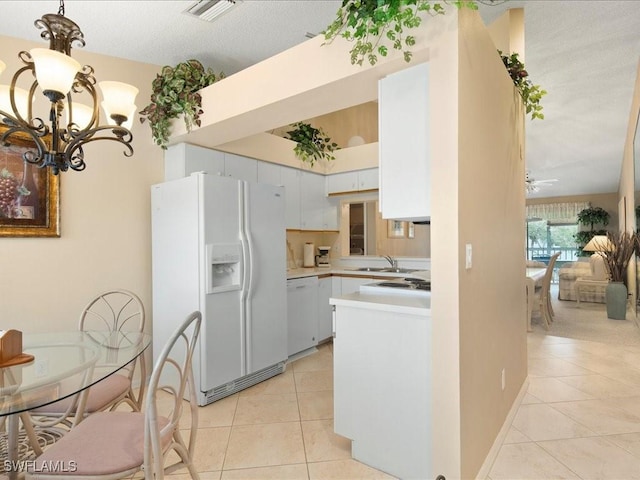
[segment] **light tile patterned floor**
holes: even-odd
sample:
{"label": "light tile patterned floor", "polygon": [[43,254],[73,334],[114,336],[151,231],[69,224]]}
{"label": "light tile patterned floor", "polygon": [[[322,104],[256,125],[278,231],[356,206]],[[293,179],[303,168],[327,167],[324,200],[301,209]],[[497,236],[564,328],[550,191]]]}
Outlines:
{"label": "light tile patterned floor", "polygon": [[[553,325],[549,334],[536,332],[528,335],[529,384],[527,393],[515,416],[508,434],[489,473],[489,480],[544,479],[640,479],[640,347],[573,339],[553,336]],[[587,308],[576,309],[573,302],[554,301],[554,309],[564,309],[563,315],[572,315],[575,320],[606,321],[605,305],[590,304]],[[636,328],[632,333],[640,336],[640,332]]]}
{"label": "light tile patterned floor", "polygon": [[[195,463],[203,480],[271,479],[277,480],[388,479],[394,478],[351,459],[350,441],[333,433],[333,362],[332,345],[326,344],[319,347],[317,352],[289,364],[285,373],[224,399],[199,409],[199,425]],[[189,477],[182,471],[170,477],[175,480]]]}
{"label": "light tile patterned floor", "polygon": [[[640,479],[640,347],[627,346],[563,338],[537,332],[528,335],[529,388],[487,479]],[[291,363],[285,373],[237,394],[200,409],[196,464],[203,480],[267,479],[287,480],[364,479],[388,479],[392,477],[350,459],[350,441],[333,433],[332,345],[324,345],[315,353]],[[572,308],[571,316],[606,316],[603,306],[575,309],[573,304],[554,301],[554,309]],[[170,477],[175,480],[189,477],[182,474]]]}

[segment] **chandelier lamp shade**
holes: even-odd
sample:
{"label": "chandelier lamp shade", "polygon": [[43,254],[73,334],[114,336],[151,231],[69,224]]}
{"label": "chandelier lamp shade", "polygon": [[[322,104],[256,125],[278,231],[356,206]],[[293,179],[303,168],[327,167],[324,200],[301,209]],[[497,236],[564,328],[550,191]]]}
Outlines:
{"label": "chandelier lamp shade", "polygon": [[[136,108],[135,101],[138,89],[125,83],[114,81],[95,82],[94,68],[87,64],[83,66],[70,55],[72,44],[81,47],[85,46],[84,35],[77,24],[64,16],[64,1],[62,0],[57,14],[46,14],[40,19],[35,21],[35,26],[42,30],[41,37],[49,42],[49,48],[36,48],[18,53],[18,57],[24,65],[15,72],[9,85],[0,85],[0,128],[0,145],[10,145],[18,140],[27,138],[35,146],[23,154],[23,160],[42,168],[51,168],[53,175],[69,170],[82,171],[86,167],[83,148],[86,144],[99,140],[116,141],[124,146],[124,156],[133,156],[131,125]],[[36,116],[33,111],[47,103],[48,99],[48,116]],[[103,109],[105,123],[100,125],[100,105]],[[6,68],[5,62],[0,61],[0,76]],[[101,93],[100,99],[96,83]]]}

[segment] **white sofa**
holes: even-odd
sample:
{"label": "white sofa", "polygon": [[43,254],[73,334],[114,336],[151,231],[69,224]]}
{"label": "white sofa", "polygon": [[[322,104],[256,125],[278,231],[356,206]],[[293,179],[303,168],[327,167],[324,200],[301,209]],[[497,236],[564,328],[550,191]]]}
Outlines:
{"label": "white sofa", "polygon": [[[577,301],[577,296],[575,286],[575,281],[579,278],[584,277],[588,277],[592,275],[592,270],[589,261],[577,261],[566,264],[558,270],[559,278],[559,288],[558,299],[563,300]],[[605,295],[606,285],[582,285],[580,289],[580,301],[599,303],[605,303]]]}

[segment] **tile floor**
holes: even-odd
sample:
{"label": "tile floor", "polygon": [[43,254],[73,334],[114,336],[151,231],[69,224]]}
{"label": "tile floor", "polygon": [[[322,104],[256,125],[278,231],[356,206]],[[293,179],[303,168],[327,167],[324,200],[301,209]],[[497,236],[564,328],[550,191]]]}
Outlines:
{"label": "tile floor", "polygon": [[[392,479],[393,477],[351,459],[350,441],[333,433],[333,362],[332,345],[326,344],[319,347],[317,352],[290,363],[284,373],[241,392],[199,409],[199,424],[195,462],[202,480],[275,479],[279,480],[372,479]],[[182,469],[179,475],[171,475],[171,479],[189,478]]]}
{"label": "tile floor", "polygon": [[[487,479],[640,479],[640,347],[629,347],[530,333],[528,343],[529,367],[529,386]],[[389,479],[394,478],[350,459],[350,441],[333,433],[332,374],[332,346],[326,343],[315,353],[291,363],[285,373],[199,410],[199,427],[195,462],[203,480],[260,479],[296,480],[305,479]],[[574,309],[576,315],[603,315],[603,305],[601,312],[598,308]],[[181,471],[171,479],[189,478]],[[562,301],[553,308],[562,308]]]}
{"label": "tile floor", "polygon": [[[530,332],[528,340],[529,382],[527,393],[515,416],[508,434],[490,471],[488,479],[613,479],[617,480],[640,479],[640,347],[580,340]],[[591,303],[588,309],[570,309],[578,319],[587,315],[606,316],[604,304],[599,308]],[[554,309],[562,307],[567,302],[554,302]]]}

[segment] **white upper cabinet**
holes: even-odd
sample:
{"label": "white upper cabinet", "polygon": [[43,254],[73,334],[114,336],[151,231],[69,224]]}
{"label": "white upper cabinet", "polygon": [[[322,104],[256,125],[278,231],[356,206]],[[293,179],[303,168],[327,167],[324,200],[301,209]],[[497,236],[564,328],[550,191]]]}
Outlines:
{"label": "white upper cabinet", "polygon": [[326,199],[324,195],[325,184],[323,175],[302,171],[301,174],[301,228],[308,230],[324,230],[324,211],[326,203]]}
{"label": "white upper cabinet", "polygon": [[258,181],[257,160],[229,153],[224,153],[225,163],[225,176],[247,181],[256,182]]}
{"label": "white upper cabinet", "polygon": [[380,206],[383,218],[410,220],[428,220],[431,214],[430,184],[429,91],[429,66],[427,62],[400,71],[379,80],[379,130]]}
{"label": "white upper cabinet", "polygon": [[224,175],[224,169],[225,165],[223,152],[184,143],[172,145],[164,152],[165,176],[165,181],[168,181],[188,176],[195,172],[203,171],[215,175]]}
{"label": "white upper cabinet", "polygon": [[282,178],[282,166],[278,164],[273,163],[264,161],[258,161],[257,169],[258,181],[260,183],[265,183],[279,186],[283,185]]}
{"label": "white upper cabinet", "polygon": [[285,190],[285,223],[287,229],[301,229],[301,171],[295,168],[281,167],[281,180]]}
{"label": "white upper cabinet", "polygon": [[326,187],[328,195],[378,189],[378,168],[372,168],[363,170],[346,172],[326,176]]}

